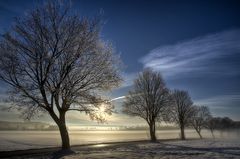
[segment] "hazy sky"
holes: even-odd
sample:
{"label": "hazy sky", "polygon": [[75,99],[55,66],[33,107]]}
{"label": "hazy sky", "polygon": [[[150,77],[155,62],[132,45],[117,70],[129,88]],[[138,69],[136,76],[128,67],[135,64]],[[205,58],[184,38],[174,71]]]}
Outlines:
{"label": "hazy sky", "polygon": [[[223,1],[217,0],[206,1],[198,0],[184,1],[178,0],[154,1],[148,0],[144,1],[138,0],[83,0],[73,1],[73,8],[82,15],[92,16],[100,12],[104,12],[104,19],[106,23],[102,34],[103,38],[112,42],[116,48],[117,52],[121,54],[122,61],[126,66],[123,75],[125,81],[121,87],[109,93],[112,98],[124,96],[131,87],[132,81],[138,73],[145,67],[150,67],[155,70],[161,72],[168,86],[172,89],[177,88],[189,91],[195,103],[209,106],[213,114],[217,116],[228,116],[236,120],[240,120],[240,48],[240,1],[233,1],[229,0]],[[25,10],[33,8],[36,3],[42,1],[18,0],[0,0],[0,33],[8,30],[14,16],[24,16]],[[109,124],[116,125],[120,125],[128,122],[131,118],[119,113],[112,116],[109,120]],[[74,113],[69,115],[69,123],[76,123],[93,124],[85,116],[78,113]],[[0,120],[9,119],[15,120],[17,115],[0,111]],[[123,99],[116,100],[117,110],[121,110],[121,103]],[[1,83],[1,88],[0,93],[3,93],[5,85]],[[136,120],[136,123],[141,123],[141,120]]]}

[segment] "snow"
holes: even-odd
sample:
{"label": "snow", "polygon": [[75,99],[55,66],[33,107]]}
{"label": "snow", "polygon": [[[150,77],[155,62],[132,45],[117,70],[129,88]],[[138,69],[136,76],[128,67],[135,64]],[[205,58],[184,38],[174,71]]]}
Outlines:
{"label": "snow", "polygon": [[85,159],[89,158],[93,159],[108,158],[123,159],[121,158],[132,159],[136,159],[140,158],[147,159],[171,159],[176,158],[193,159],[191,158],[198,159],[215,159],[213,158],[222,159],[240,159],[240,145],[238,142],[234,142],[225,140],[220,140],[204,139],[202,140],[196,139],[192,140],[188,140],[184,141],[179,140],[165,141],[157,143],[151,143],[147,142],[141,143],[134,143],[114,145],[115,146],[101,147],[96,149],[80,150],[76,150],[76,154],[68,156],[62,157],[62,159],[79,159],[77,158]]}
{"label": "snow", "polygon": [[[212,159],[216,158],[225,159],[240,159],[240,140],[239,132],[235,133],[215,133],[216,139],[211,139],[211,135],[203,132],[204,139],[200,140],[193,132],[189,130],[186,135],[188,139],[184,141],[177,139],[179,131],[162,131],[157,134],[160,141],[157,143],[151,143],[147,141],[131,142],[134,140],[144,140],[149,139],[145,131],[139,132],[129,132],[125,131],[121,132],[103,132],[99,131],[95,132],[70,132],[71,142],[74,145],[78,145],[83,144],[80,146],[72,146],[72,150],[77,154],[62,157],[62,159],[77,159],[79,158],[84,159],[91,158],[89,159],[111,158],[120,159],[124,158],[129,159],[141,158],[150,159],[170,159],[174,158],[195,159]],[[29,154],[29,156],[22,156],[22,158],[44,158],[49,159],[55,156],[51,153],[44,153],[42,152],[38,155],[33,155],[32,151],[26,149],[34,149],[50,147],[55,147],[61,145],[61,141],[59,139],[59,132],[13,132],[5,131],[0,133],[0,151],[26,150]],[[95,144],[93,145],[88,145],[82,146],[85,144]],[[111,142],[120,142],[118,143],[109,143]]]}

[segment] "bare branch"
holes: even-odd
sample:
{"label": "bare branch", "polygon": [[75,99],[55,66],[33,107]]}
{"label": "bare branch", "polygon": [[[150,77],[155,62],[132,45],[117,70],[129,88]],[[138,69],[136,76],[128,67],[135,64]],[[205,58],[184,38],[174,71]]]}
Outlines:
{"label": "bare branch", "polygon": [[193,114],[193,109],[192,105],[193,103],[190,96],[189,96],[188,92],[179,90],[174,90],[172,93],[172,101],[173,99],[172,107],[169,107],[169,113],[167,116],[167,120],[171,122],[175,122],[180,127],[181,131],[181,138],[184,139],[185,139],[184,129],[189,123]]}
{"label": "bare branch", "polygon": [[[29,12],[23,17],[17,18],[12,28],[2,36],[0,43],[0,79],[10,85],[12,89],[12,95],[16,101],[15,106],[30,108],[27,104],[31,104],[31,109],[25,109],[24,113],[29,118],[38,113],[38,109],[43,109],[48,112],[55,122],[58,124],[61,134],[66,137],[66,133],[65,114],[68,110],[82,110],[88,114],[91,119],[104,120],[98,114],[94,116],[95,111],[89,111],[99,109],[99,102],[106,102],[103,98],[99,96],[103,91],[107,91],[119,85],[121,81],[119,66],[120,66],[119,57],[115,55],[114,50],[110,43],[103,41],[100,36],[101,28],[101,20],[94,18],[81,17],[73,13],[68,4],[62,4],[57,1],[49,1],[42,6],[40,6]],[[109,115],[114,106],[108,106],[106,111]],[[76,106],[72,109],[72,104]]]}
{"label": "bare branch", "polygon": [[133,90],[128,93],[130,94],[127,95],[123,105],[123,112],[129,115],[133,116],[137,116],[143,118],[149,125],[151,138],[153,141],[156,140],[155,133],[155,122],[161,120],[163,115],[167,109],[165,108],[169,106],[170,101],[170,97],[168,89],[167,89],[163,80],[160,74],[156,72],[151,71],[153,70],[146,69],[141,73],[135,81]]}

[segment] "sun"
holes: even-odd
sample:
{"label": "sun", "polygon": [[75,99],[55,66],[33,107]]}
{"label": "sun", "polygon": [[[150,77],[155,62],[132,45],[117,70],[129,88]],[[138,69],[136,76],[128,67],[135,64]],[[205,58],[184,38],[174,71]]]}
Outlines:
{"label": "sun", "polygon": [[99,106],[99,111],[100,113],[104,113],[106,110],[106,105],[105,104],[101,104],[100,108]]}

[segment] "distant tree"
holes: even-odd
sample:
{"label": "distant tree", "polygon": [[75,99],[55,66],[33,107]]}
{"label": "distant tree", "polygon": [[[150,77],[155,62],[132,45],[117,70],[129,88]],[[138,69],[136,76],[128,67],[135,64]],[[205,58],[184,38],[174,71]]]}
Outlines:
{"label": "distant tree", "polygon": [[221,129],[223,130],[227,129],[230,129],[234,127],[234,123],[233,120],[228,117],[225,117],[221,119]]}
{"label": "distant tree", "polygon": [[181,131],[181,139],[184,140],[185,138],[185,132],[184,132],[186,125],[187,127],[190,123],[190,120],[193,114],[193,109],[192,105],[193,103],[190,96],[189,96],[188,92],[180,90],[174,90],[172,93],[172,107],[170,107],[169,113],[167,116],[167,120],[175,123],[178,125]]}
{"label": "distant tree", "polygon": [[113,54],[113,50],[110,44],[103,41],[100,36],[101,28],[101,22],[96,18],[92,18],[80,17],[72,12],[68,4],[62,4],[57,1],[48,1],[47,3],[27,13],[26,16],[16,19],[12,29],[8,32],[4,33],[0,42],[0,79],[10,85],[11,100],[14,107],[17,106],[21,109],[25,118],[29,119],[33,116],[42,112],[49,114],[59,127],[62,143],[62,149],[70,149],[69,137],[66,125],[65,114],[69,111],[77,111],[84,112],[89,115],[91,119],[104,120],[101,115],[96,112],[100,109],[105,113],[111,114],[112,107],[111,103],[99,96],[101,92],[108,90],[119,85],[121,79],[119,75],[118,58]]}
{"label": "distant tree", "polygon": [[202,137],[201,132],[202,128],[206,128],[208,126],[208,122],[211,117],[210,111],[208,107],[206,106],[194,106],[193,108],[194,110],[193,115],[190,121],[190,122],[192,126],[196,131],[201,139],[202,139]]}
{"label": "distant tree", "polygon": [[168,105],[170,101],[169,95],[169,91],[166,86],[160,74],[149,69],[145,69],[142,73],[139,74],[138,78],[134,81],[134,85],[132,90],[130,91],[126,97],[126,99],[123,104],[123,112],[129,115],[133,116],[137,116],[144,119],[148,124],[150,133],[151,141],[155,142],[156,140],[155,129],[156,131],[156,122],[161,120],[162,116],[165,112]]}
{"label": "distant tree", "polygon": [[206,127],[206,128],[210,130],[211,133],[213,138],[215,138],[214,134],[214,130],[217,129],[217,118],[211,117],[210,117],[207,122]]}

